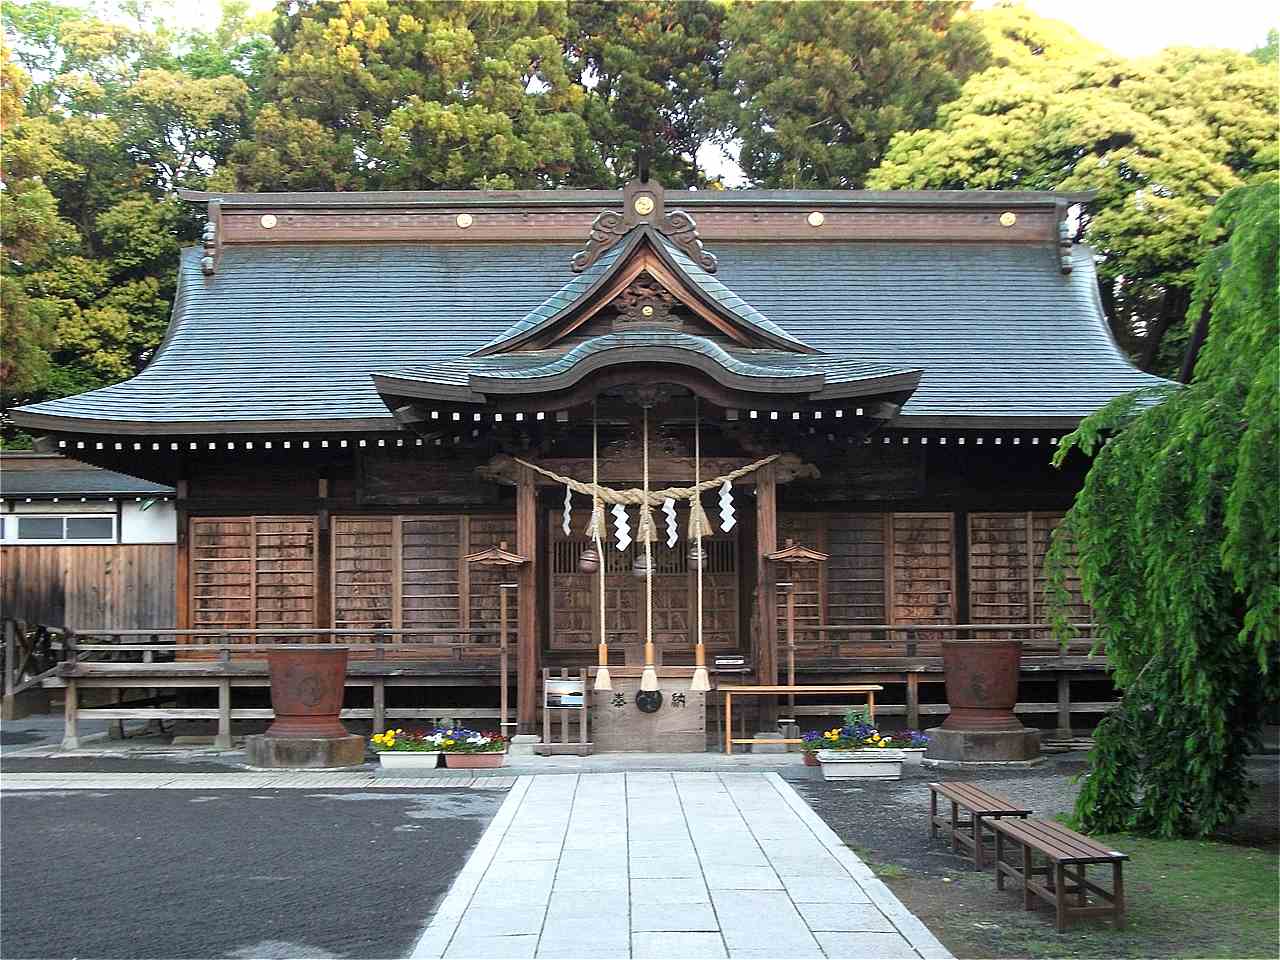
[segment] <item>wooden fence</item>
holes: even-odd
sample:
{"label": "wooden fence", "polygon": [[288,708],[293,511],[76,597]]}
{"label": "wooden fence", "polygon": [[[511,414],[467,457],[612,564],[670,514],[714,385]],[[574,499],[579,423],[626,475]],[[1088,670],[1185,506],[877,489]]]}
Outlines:
{"label": "wooden fence", "polygon": [[74,624],[77,630],[116,628],[171,627],[176,623],[176,547],[172,544],[113,544],[109,545],[8,545],[0,548],[0,609],[5,617],[36,624]]}

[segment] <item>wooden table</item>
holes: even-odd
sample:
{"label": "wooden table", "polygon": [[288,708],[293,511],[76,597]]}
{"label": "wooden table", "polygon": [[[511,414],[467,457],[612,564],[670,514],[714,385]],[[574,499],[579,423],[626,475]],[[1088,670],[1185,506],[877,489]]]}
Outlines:
{"label": "wooden table", "polygon": [[[725,722],[725,754],[732,754],[733,744],[747,744],[759,742],[755,738],[745,739],[732,739],[732,698],[736,695],[769,695],[866,694],[869,720],[874,721],[875,693],[884,690],[881,685],[856,684],[852,685],[720,685],[717,689],[724,694]],[[804,741],[794,738],[766,741],[770,743],[797,744]]]}

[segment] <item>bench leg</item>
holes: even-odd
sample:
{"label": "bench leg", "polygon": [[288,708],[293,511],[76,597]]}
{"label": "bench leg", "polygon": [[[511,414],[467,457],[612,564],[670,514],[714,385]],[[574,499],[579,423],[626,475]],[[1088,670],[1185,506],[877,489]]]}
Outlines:
{"label": "bench leg", "polygon": [[958,803],[955,801],[951,801],[951,836],[953,851],[958,854],[960,849],[960,845],[958,837],[959,832],[958,809]]}
{"label": "bench leg", "polygon": [[936,791],[930,790],[930,838],[935,840],[938,836],[937,818],[938,814],[938,796]]}
{"label": "bench leg", "polygon": [[996,885],[998,890],[1004,890],[1004,873],[1002,866],[1004,860],[1003,855],[1003,849],[1004,839],[1003,834],[999,831],[995,831],[995,854],[996,876]]}
{"label": "bench leg", "polygon": [[1125,900],[1122,870],[1123,866],[1122,861],[1114,861],[1113,866],[1113,922],[1115,929],[1124,929],[1126,924],[1125,917]]}
{"label": "bench leg", "polygon": [[974,853],[975,865],[979,871],[984,869],[985,865],[983,825],[983,819],[976,812],[971,815],[971,820],[973,827]]}
{"label": "bench leg", "polygon": [[1087,865],[1079,864],[1074,879],[1078,887],[1077,893],[1078,895],[1077,906],[1084,907],[1088,905],[1086,878]]}
{"label": "bench leg", "polygon": [[1022,879],[1024,911],[1033,911],[1035,906],[1034,894],[1029,885],[1032,874],[1032,850],[1029,844],[1022,843]]}
{"label": "bench leg", "polygon": [[1065,886],[1064,865],[1060,863],[1053,863],[1053,882],[1055,897],[1056,927],[1059,932],[1065,931],[1068,919],[1066,901],[1067,894]]}

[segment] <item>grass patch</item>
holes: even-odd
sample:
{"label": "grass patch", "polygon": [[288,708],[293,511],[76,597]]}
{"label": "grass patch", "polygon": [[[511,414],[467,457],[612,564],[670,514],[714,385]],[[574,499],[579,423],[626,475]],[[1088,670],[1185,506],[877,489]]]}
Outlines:
{"label": "grass patch", "polygon": [[[1078,920],[1061,935],[1054,928],[1051,908],[1044,904],[1032,913],[1021,910],[1021,892],[996,892],[992,874],[965,873],[944,884],[936,878],[882,875],[910,908],[917,913],[958,957],[1094,957],[1135,958],[1152,957],[1275,958],[1280,922],[1277,913],[1277,854],[1273,851],[1205,841],[1148,839],[1123,834],[1098,838],[1133,858],[1124,866],[1128,925],[1124,931],[1113,930],[1108,920]],[[1109,869],[1089,872],[1107,887],[1110,881]]]}

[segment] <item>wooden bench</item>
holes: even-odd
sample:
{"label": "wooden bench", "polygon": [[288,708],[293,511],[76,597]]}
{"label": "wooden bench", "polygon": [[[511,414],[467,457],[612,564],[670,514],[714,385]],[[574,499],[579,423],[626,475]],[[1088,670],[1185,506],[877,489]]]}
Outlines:
{"label": "wooden bench", "polygon": [[[1123,929],[1125,909],[1122,864],[1130,858],[1124,853],[1110,849],[1056,822],[1040,820],[994,821],[996,845],[996,880],[998,889],[1004,889],[1004,877],[1011,877],[1022,884],[1025,910],[1034,910],[1033,894],[1055,906],[1057,930],[1062,932],[1071,919],[1093,916],[1110,916],[1116,929]],[[1112,868],[1112,890],[1108,891],[1087,879],[1085,873],[1088,864],[1110,864]],[[1009,843],[1021,849],[1020,863],[1006,862],[1005,851]],[[1098,905],[1089,906],[1088,893],[1093,894],[1102,902]],[[1043,865],[1035,865],[1034,853],[1042,855],[1047,862]],[[1034,878],[1044,875],[1044,885]],[[1068,903],[1071,896],[1076,899],[1075,906]]]}
{"label": "wooden bench", "polygon": [[[985,820],[998,820],[1004,817],[1028,817],[1032,811],[1028,808],[1018,806],[1011,800],[974,784],[963,782],[930,782],[930,821],[931,837],[937,838],[941,832],[951,840],[954,852],[959,853],[962,846],[971,851],[975,865],[981,870],[985,865],[985,838],[983,824]],[[938,813],[938,801],[940,796],[951,803],[950,817]],[[960,810],[968,814],[968,820],[961,821]]]}

